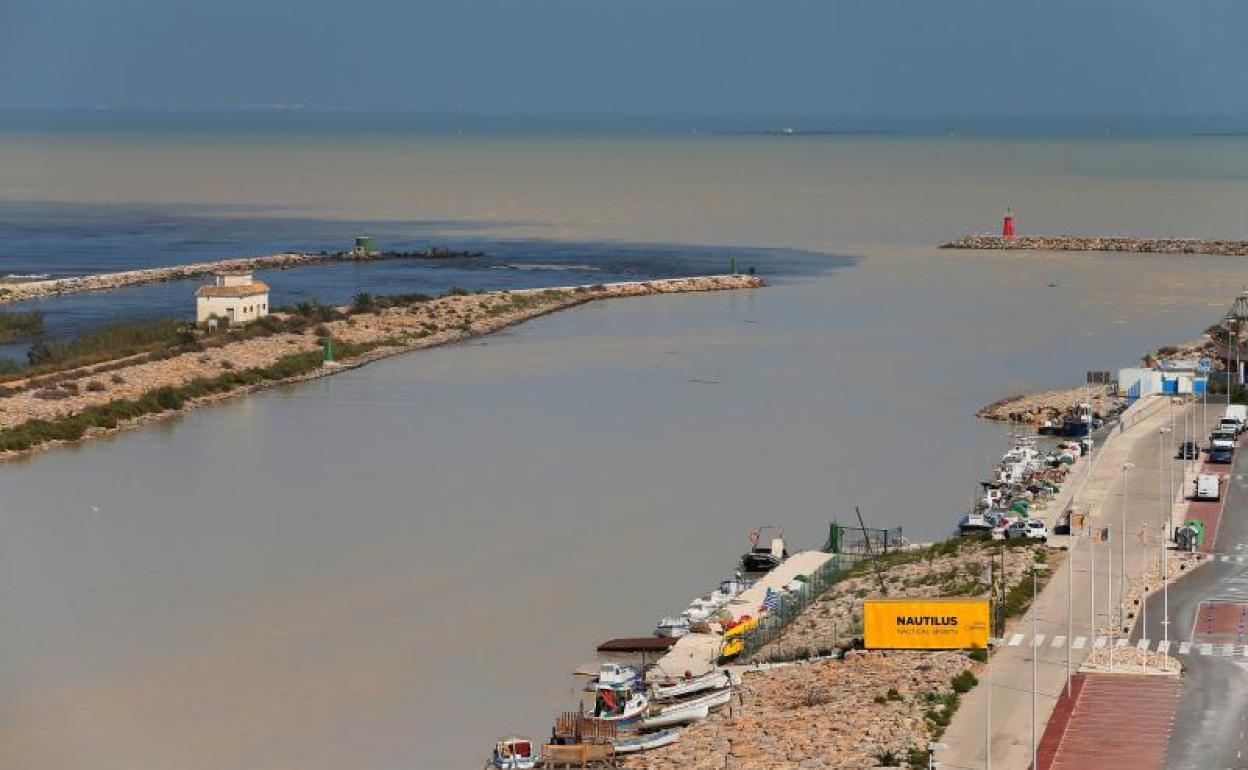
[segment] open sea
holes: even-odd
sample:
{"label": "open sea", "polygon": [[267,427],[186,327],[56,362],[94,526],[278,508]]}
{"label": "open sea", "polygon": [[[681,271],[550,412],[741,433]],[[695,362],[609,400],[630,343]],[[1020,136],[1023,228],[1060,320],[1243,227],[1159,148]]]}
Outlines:
{"label": "open sea", "polygon": [[[389,359],[339,376],[248,397],[105,440],[0,466],[0,766],[3,770],[175,768],[479,768],[495,736],[514,731],[544,737],[554,713],[576,703],[571,672],[610,636],[641,634],[727,575],[756,525],[783,525],[794,547],[819,547],[830,521],[861,507],[871,526],[900,526],[915,540],[948,534],[985,468],[1007,445],[1006,431],[972,417],[979,405],[1018,392],[1081,383],[1086,370],[1130,365],[1153,347],[1198,336],[1248,283],[1248,262],[1226,258],[940,251],[933,246],[969,231],[993,231],[1008,203],[1021,231],[1248,238],[1248,137],[1112,130],[1026,135],[937,131],[783,136],[692,126],[678,130],[480,130],[304,117],[297,121],[0,119],[0,273],[65,275],[286,250],[339,250],[365,232],[394,250],[441,245],[485,251],[484,259],[326,266],[264,273],[277,305],[307,297],[344,302],[352,293],[557,285],[724,271],[733,257],[771,279],[771,288],[747,293],[647,297],[586,305],[461,345]],[[38,301],[52,335],[70,334],[119,318],[191,314],[193,281]]]}

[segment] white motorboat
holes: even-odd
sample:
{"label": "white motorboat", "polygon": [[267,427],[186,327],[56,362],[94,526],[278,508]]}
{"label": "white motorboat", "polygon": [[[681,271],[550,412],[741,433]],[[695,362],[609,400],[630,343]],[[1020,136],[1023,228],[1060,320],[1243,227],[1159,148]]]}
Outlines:
{"label": "white motorboat", "polygon": [[700,706],[706,706],[709,710],[725,705],[731,700],[732,694],[731,686],[726,688],[685,701],[677,702],[661,707],[656,716],[662,716]]}
{"label": "white motorboat", "polygon": [[670,700],[712,689],[718,689],[732,685],[731,678],[727,671],[715,670],[700,676],[683,679],[671,684],[656,684],[651,687],[651,696],[655,701]]}
{"label": "white motorboat", "polygon": [[691,620],[687,617],[682,615],[677,617],[663,617],[658,624],[654,632],[654,636],[672,638],[687,635],[690,631]]}
{"label": "white motorboat", "polygon": [[614,749],[617,754],[626,754],[649,750],[669,745],[677,741],[680,736],[680,730],[673,729],[654,733],[644,734],[629,738],[614,741]]}
{"label": "white motorboat", "polygon": [[532,739],[515,736],[508,736],[498,740],[489,760],[486,764],[486,768],[501,770],[529,770],[536,767],[539,760],[538,748]]}
{"label": "white motorboat", "polygon": [[647,729],[685,725],[703,720],[709,715],[710,707],[705,704],[701,704],[650,717],[643,718],[640,723],[643,729]]}

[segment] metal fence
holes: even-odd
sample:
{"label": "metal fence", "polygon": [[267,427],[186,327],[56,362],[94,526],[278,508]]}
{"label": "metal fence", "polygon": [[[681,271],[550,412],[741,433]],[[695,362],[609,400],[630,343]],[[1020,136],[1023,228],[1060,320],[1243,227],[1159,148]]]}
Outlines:
{"label": "metal fence", "polygon": [[779,637],[787,626],[801,614],[803,610],[843,577],[845,572],[861,557],[855,554],[836,554],[805,579],[801,588],[781,595],[778,605],[764,616],[756,627],[745,635],[741,657],[752,655],[764,646]]}

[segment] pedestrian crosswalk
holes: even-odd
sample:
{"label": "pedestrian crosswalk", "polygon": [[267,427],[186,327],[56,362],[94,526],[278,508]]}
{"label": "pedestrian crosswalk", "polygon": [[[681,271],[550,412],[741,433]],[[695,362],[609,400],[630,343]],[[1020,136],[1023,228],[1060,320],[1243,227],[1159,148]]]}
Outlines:
{"label": "pedestrian crosswalk", "polygon": [[1063,649],[1082,650],[1087,648],[1090,643],[1092,649],[1098,650],[1112,647],[1116,650],[1131,649],[1142,652],[1153,650],[1162,654],[1181,655],[1195,655],[1221,657],[1240,657],[1248,659],[1248,635],[1244,635],[1237,643],[1227,642],[1202,642],[1138,639],[1134,643],[1124,638],[1074,636],[1068,640],[1064,635],[1048,637],[1044,634],[1029,635],[1014,632],[1009,638],[991,640],[995,645],[1007,647]]}

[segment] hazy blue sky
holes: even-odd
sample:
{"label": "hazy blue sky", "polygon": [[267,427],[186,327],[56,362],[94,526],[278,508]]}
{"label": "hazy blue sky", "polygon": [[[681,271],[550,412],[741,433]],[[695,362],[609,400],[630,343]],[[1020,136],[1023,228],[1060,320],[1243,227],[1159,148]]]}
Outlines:
{"label": "hazy blue sky", "polygon": [[300,104],[310,108],[392,109],[477,114],[604,112],[643,114],[681,113],[926,114],[954,113],[1113,114],[1248,113],[1248,2],[1237,0],[471,0],[0,0],[0,107],[229,108],[247,105]]}

